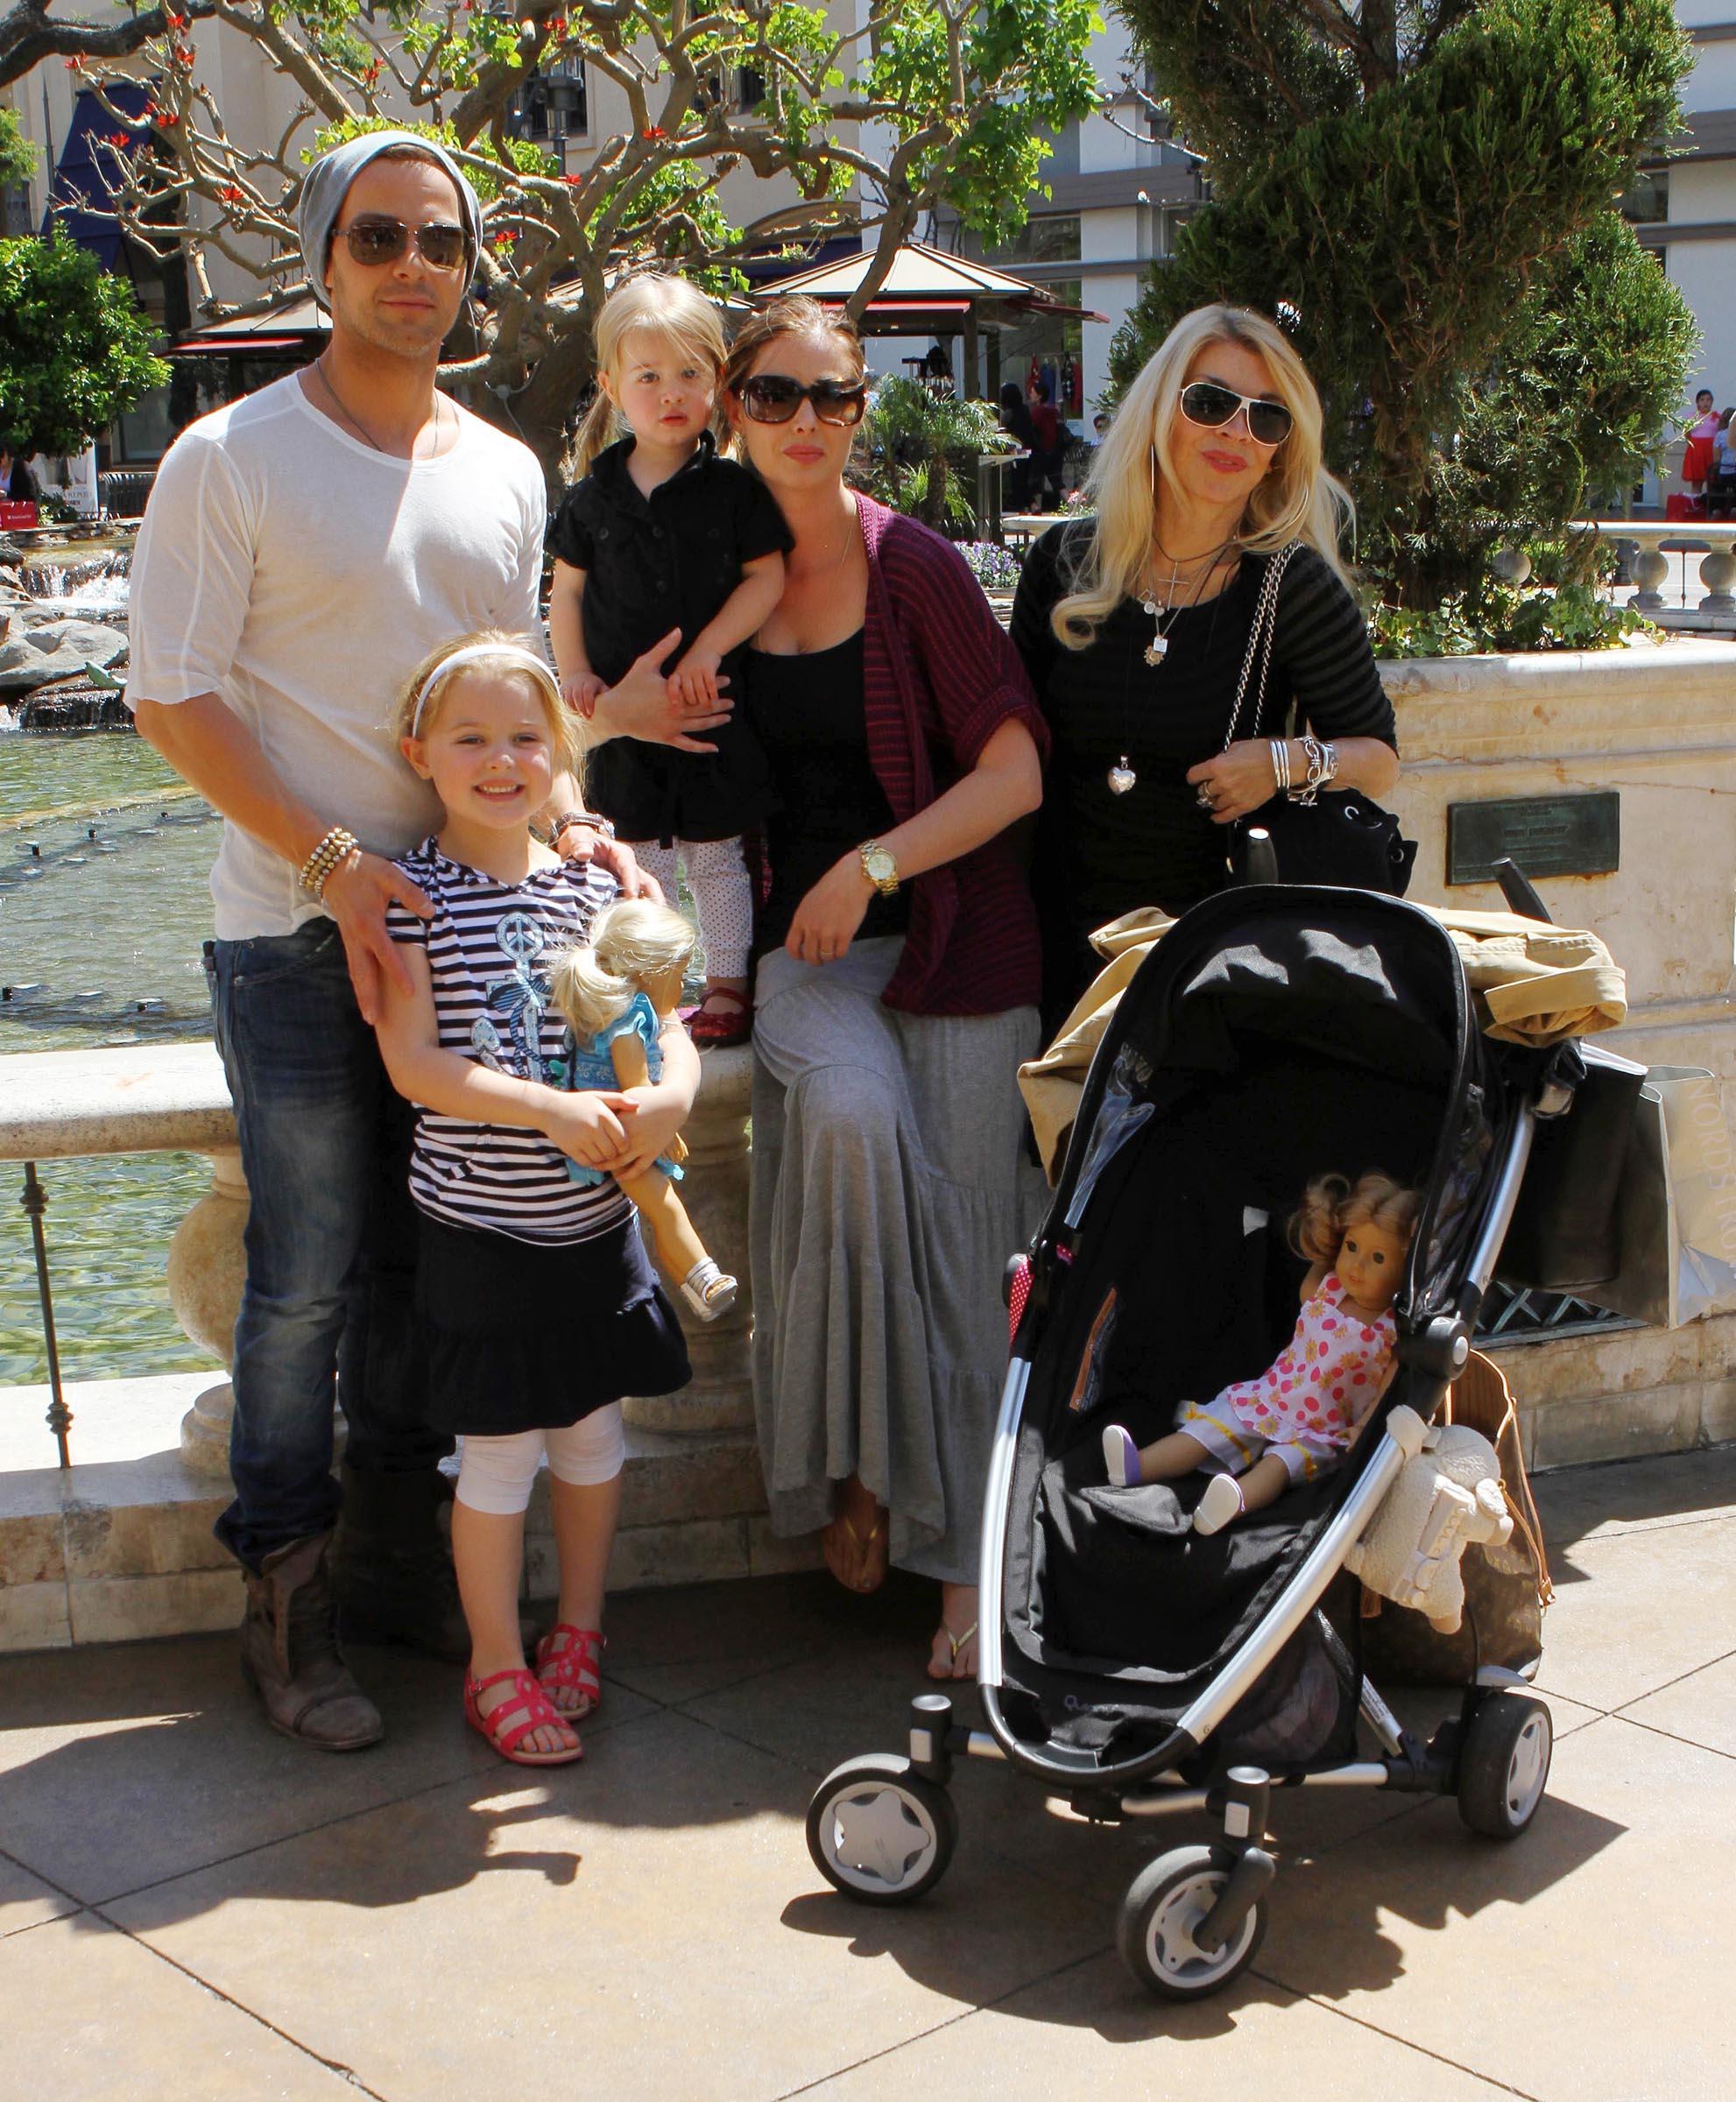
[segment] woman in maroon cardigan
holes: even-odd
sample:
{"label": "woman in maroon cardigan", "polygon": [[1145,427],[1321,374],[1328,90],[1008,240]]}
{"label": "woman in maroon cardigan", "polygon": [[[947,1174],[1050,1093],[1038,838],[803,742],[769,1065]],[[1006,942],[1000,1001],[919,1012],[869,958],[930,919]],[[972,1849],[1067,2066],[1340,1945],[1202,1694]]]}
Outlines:
{"label": "woman in maroon cardigan", "polygon": [[1005,829],[1039,803],[1045,730],[1021,667],[958,552],[932,532],[845,488],[843,477],[864,399],[862,350],[855,333],[810,300],[778,300],[740,331],[724,378],[725,401],[748,459],[774,492],[794,536],[784,596],[749,652],[742,701],[770,760],[781,805],[766,830],[767,875],[758,925],[752,1221],[756,1408],[773,1526],[782,1535],[824,1528],[827,1563],[852,1589],[872,1590],[891,1562],[941,1579],[942,1611],[928,1669],[937,1678],[974,1675],[977,1561],[985,1465],[1006,1356],[998,1279],[1029,1223],[1015,1067],[1036,1047],[1040,960],[1034,909]]}

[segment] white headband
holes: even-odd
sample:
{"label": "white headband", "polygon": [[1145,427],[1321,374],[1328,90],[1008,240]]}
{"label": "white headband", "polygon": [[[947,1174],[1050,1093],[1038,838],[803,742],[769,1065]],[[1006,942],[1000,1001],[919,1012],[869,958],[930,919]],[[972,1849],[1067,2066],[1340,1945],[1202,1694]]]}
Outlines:
{"label": "white headband", "polygon": [[415,698],[408,735],[419,737],[422,714],[432,690],[456,667],[484,660],[510,660],[539,675],[546,693],[554,693],[558,702],[560,695],[547,660],[519,644],[476,643],[462,646],[446,656],[424,681]]}

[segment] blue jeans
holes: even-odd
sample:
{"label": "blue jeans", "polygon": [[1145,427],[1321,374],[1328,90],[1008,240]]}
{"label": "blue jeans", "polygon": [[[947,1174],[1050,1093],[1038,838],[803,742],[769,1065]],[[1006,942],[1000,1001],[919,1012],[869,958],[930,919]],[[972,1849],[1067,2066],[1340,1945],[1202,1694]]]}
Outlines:
{"label": "blue jeans", "polygon": [[230,1462],[236,1497],[217,1522],[217,1536],[251,1569],[279,1547],[333,1526],[340,1497],[332,1476],[332,1410],[340,1393],[349,1428],[348,1463],[357,1469],[402,1471],[432,1468],[452,1445],[422,1421],[423,1378],[412,1309],[417,1231],[406,1185],[414,1111],[392,1088],[371,1028],[361,1019],[335,925],[319,918],[287,936],[212,943],[209,954],[215,1031],[234,1102],[251,1205],[245,1236],[247,1273],[235,1336]]}

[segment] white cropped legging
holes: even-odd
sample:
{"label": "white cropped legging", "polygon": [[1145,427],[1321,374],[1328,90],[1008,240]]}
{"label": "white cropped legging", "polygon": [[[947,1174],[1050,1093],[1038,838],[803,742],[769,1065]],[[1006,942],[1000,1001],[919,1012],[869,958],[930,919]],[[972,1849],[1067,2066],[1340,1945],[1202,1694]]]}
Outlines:
{"label": "white cropped legging", "polygon": [[611,1401],[568,1427],[496,1436],[463,1436],[456,1499],[476,1512],[494,1515],[520,1515],[526,1510],[539,1466],[546,1450],[551,1473],[562,1483],[589,1487],[610,1482],[620,1472],[625,1457],[620,1403]]}
{"label": "white cropped legging", "polygon": [[684,865],[695,910],[709,974],[713,978],[745,978],[752,928],[752,892],[740,837],[700,843],[680,841],[667,850],[654,842],[632,843],[639,864],[660,883],[670,906],[678,905],[677,864]]}

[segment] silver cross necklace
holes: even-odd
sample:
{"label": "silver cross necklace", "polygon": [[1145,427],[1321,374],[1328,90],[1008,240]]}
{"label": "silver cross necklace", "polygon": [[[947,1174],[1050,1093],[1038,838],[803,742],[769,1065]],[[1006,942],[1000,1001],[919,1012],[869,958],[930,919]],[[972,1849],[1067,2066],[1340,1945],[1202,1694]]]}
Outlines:
{"label": "silver cross necklace", "polygon": [[[1143,652],[1143,661],[1148,668],[1160,669],[1170,647],[1170,634],[1181,612],[1197,604],[1207,582],[1220,566],[1226,553],[1238,545],[1234,536],[1210,552],[1190,594],[1184,600],[1177,596],[1182,567],[1197,557],[1173,558],[1158,544],[1158,553],[1172,564],[1166,584],[1140,598],[1141,610],[1154,621],[1154,635]],[[1138,777],[1125,751],[1105,776],[1111,793],[1118,796],[1126,795],[1136,784]]]}

